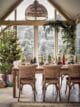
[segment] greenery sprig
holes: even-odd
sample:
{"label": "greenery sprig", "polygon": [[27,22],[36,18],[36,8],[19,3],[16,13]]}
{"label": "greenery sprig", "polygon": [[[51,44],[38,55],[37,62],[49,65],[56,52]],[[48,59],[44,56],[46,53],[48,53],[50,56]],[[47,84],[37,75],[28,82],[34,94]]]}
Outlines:
{"label": "greenery sprig", "polygon": [[57,20],[55,21],[49,21],[48,24],[45,24],[44,27],[47,32],[49,32],[54,28],[58,33],[60,30],[61,29],[63,43],[65,44],[64,51],[63,49],[64,53],[69,54],[75,54],[75,40],[76,34],[75,36],[76,24],[75,23],[66,21],[61,21]]}

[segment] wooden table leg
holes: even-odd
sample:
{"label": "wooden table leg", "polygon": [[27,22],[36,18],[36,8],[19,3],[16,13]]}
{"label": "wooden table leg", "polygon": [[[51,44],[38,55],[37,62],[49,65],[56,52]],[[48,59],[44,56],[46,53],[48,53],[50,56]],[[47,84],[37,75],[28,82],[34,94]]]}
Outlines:
{"label": "wooden table leg", "polygon": [[16,98],[16,70],[14,68],[12,74],[13,72],[13,98]]}

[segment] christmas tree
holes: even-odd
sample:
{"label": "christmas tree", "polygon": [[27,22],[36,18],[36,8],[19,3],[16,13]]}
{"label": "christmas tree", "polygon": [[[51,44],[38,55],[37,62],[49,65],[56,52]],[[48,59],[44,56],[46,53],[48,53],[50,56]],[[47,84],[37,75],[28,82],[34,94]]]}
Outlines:
{"label": "christmas tree", "polygon": [[10,29],[6,31],[2,34],[2,36],[0,40],[0,71],[3,73],[11,73],[11,69],[13,65],[13,61],[21,59],[20,58],[20,54],[21,52],[18,41],[16,34],[17,33],[13,30],[10,30]]}

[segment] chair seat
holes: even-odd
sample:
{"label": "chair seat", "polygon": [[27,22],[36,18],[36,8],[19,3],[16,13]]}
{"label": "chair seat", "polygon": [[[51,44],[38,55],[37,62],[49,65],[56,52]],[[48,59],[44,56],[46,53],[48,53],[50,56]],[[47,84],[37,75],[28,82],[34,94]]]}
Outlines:
{"label": "chair seat", "polygon": [[56,78],[49,78],[47,77],[44,79],[49,80],[59,80],[55,77]]}
{"label": "chair seat", "polygon": [[80,80],[80,77],[71,77],[71,80]]}
{"label": "chair seat", "polygon": [[[80,80],[80,77],[70,77],[71,80]],[[67,77],[67,80],[69,80],[69,77]]]}
{"label": "chair seat", "polygon": [[56,78],[46,78],[46,79],[45,83],[52,84],[57,84],[58,83],[58,79]]}
{"label": "chair seat", "polygon": [[[70,77],[71,80],[77,80],[75,79],[80,80],[80,77]],[[69,79],[69,77],[66,78]]]}
{"label": "chair seat", "polygon": [[21,78],[20,81],[20,83],[25,84],[32,84],[34,80],[35,79],[29,78]]}
{"label": "chair seat", "polygon": [[23,77],[25,78],[20,78],[20,80],[33,80],[33,78],[29,78]]}
{"label": "chair seat", "polygon": [[[74,83],[80,83],[80,77],[70,77],[70,80]],[[67,77],[67,80],[69,80],[69,77]]]}

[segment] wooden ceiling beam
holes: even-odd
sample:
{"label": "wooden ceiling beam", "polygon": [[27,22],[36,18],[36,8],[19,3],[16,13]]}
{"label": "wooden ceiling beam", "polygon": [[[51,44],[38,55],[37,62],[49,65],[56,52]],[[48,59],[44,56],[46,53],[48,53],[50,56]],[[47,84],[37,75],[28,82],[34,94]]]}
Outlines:
{"label": "wooden ceiling beam", "polygon": [[1,30],[0,35],[6,30],[11,26],[6,26],[5,28]]}
{"label": "wooden ceiling beam", "polygon": [[74,20],[70,20],[72,19],[64,13],[61,7],[57,5],[54,1],[55,0],[48,0],[60,13],[69,21],[73,21]]}
{"label": "wooden ceiling beam", "polygon": [[75,19],[75,23],[78,24],[80,23],[80,17],[79,17]]}
{"label": "wooden ceiling beam", "polygon": [[[28,26],[39,26],[44,25],[49,23],[50,21],[46,21],[42,20],[44,21],[38,20],[37,21],[35,20],[22,21],[2,21],[4,20],[0,21],[0,25],[15,26],[19,25]],[[69,21],[62,21],[66,23]],[[56,21],[51,21],[51,22],[55,22]],[[73,23],[71,22],[70,22],[68,23]]]}
{"label": "wooden ceiling beam", "polygon": [[19,25],[25,25],[30,26],[43,25],[48,23],[48,21],[42,21],[38,20],[36,21],[30,20],[32,21],[27,20],[29,21],[0,21],[0,25],[6,25],[10,26]]}
{"label": "wooden ceiling beam", "polygon": [[75,20],[76,25],[77,24],[80,23],[80,14],[79,14],[74,18]]}
{"label": "wooden ceiling beam", "polygon": [[1,17],[0,20],[4,20],[15,8],[24,0],[16,0],[16,1],[7,11],[4,15],[4,16]]}

